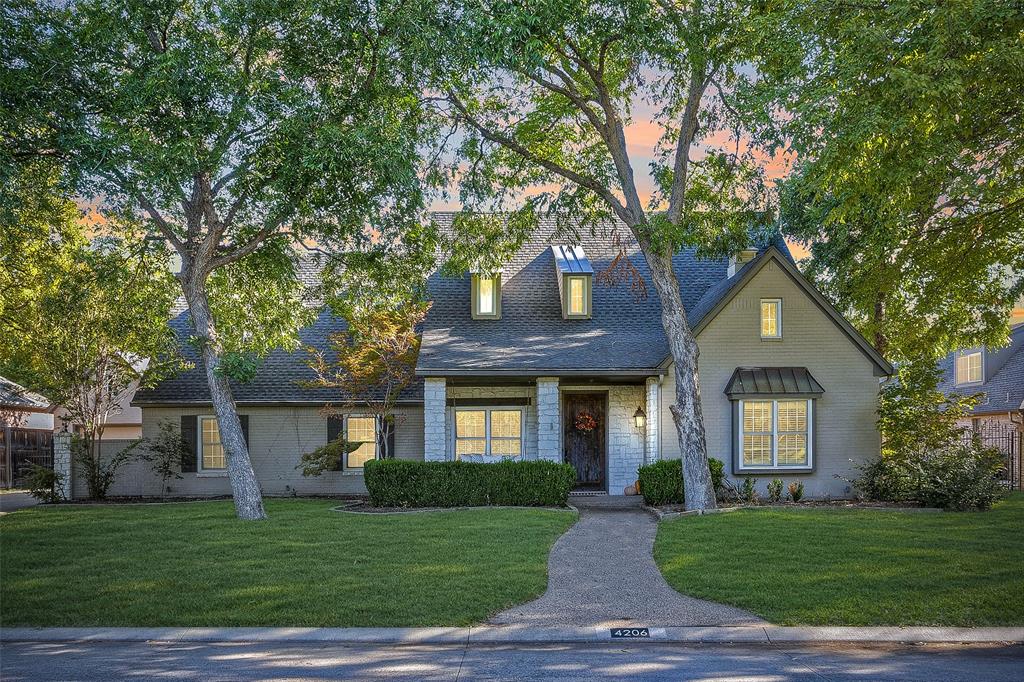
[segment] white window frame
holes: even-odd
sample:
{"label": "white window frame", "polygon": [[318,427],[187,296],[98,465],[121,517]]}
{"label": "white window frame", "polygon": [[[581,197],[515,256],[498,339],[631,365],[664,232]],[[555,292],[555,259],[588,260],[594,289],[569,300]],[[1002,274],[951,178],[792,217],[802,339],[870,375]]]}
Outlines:
{"label": "white window frame", "polygon": [[[204,446],[203,429],[203,424],[204,420],[211,420],[217,425],[218,433],[218,437],[220,438],[219,428],[219,424],[215,415],[197,415],[197,441],[196,445],[197,455],[197,474],[204,474],[210,476],[222,476],[227,475],[227,456],[224,452],[225,467],[221,468],[208,468],[204,467],[204,455],[203,450]],[[223,452],[223,441],[220,439],[220,444]]]}
{"label": "white window frame", "polygon": [[[521,460],[525,460],[526,450],[525,430],[526,426],[526,410],[521,406],[473,406],[452,407],[452,440],[451,447],[453,459],[459,459],[457,444],[459,440],[457,418],[459,412],[485,412],[484,452],[482,456],[486,457],[497,456]],[[518,457],[512,457],[508,455],[491,455],[491,448],[492,439],[491,432],[491,413],[495,411],[515,411],[520,413],[520,453]],[[515,437],[499,437],[498,440],[511,440]],[[478,436],[464,440],[479,440]]]}
{"label": "white window frame", "polygon": [[[489,276],[478,273],[472,274],[471,311],[473,319],[500,319],[501,313],[501,295],[502,285],[500,272]],[[483,312],[481,306],[484,298],[481,294],[481,284],[484,279],[492,281],[491,295],[489,297],[491,304],[491,312]]]}
{"label": "white window frame", "polygon": [[[966,352],[961,352],[956,355],[954,366],[955,382],[956,386],[980,384],[984,382],[984,353],[980,350]],[[978,379],[970,379],[970,358],[978,356]],[[965,361],[967,378],[961,379],[960,370],[960,362],[962,358]]]}
{"label": "white window frame", "polygon": [[[814,447],[813,418],[814,399],[805,399],[807,407],[807,463],[778,465],[778,441],[779,437],[778,420],[778,402],[797,402],[800,398],[789,398],[782,396],[746,401],[742,400],[738,401],[737,455],[736,462],[738,472],[749,471],[780,470],[808,470],[813,468]],[[746,402],[772,402],[772,464],[758,465],[744,466],[744,406]]]}
{"label": "white window frame", "polygon": [[[588,287],[590,278],[585,275],[568,275],[566,278],[566,315],[573,318],[581,318],[590,316]],[[582,310],[577,312],[572,310],[572,284],[574,280],[579,280],[581,288]]]}
{"label": "white window frame", "polygon": [[[783,298],[760,298],[758,309],[759,315],[759,331],[761,339],[781,339],[783,336]],[[764,334],[764,322],[763,307],[765,303],[774,304],[776,312],[776,335],[768,335]]]}
{"label": "white window frame", "polygon": [[[359,418],[372,419],[374,423],[374,459],[378,459],[380,451],[380,426],[379,421],[376,415],[364,414],[345,414],[343,422],[343,439],[348,442],[349,435],[349,420],[352,418]],[[348,461],[349,452],[343,455],[342,470],[344,472],[362,473],[365,467],[359,466],[349,466]]]}

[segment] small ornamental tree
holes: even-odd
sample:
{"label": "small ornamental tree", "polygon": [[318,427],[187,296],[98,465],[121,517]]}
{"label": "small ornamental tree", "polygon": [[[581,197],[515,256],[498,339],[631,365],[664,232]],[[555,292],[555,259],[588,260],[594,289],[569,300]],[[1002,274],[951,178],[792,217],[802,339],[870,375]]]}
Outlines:
{"label": "small ornamental tree", "polygon": [[309,308],[298,304],[300,290],[293,247],[315,243],[328,249],[345,248],[371,224],[383,235],[399,236],[421,205],[425,174],[418,174],[420,143],[426,128],[415,67],[405,54],[419,39],[402,0],[261,2],[257,0],[154,2],[150,0],[83,0],[67,3],[10,0],[0,11],[5,91],[18,115],[4,121],[4,159],[57,158],[65,166],[67,181],[77,195],[142,218],[147,235],[166,244],[181,261],[177,281],[186,302],[224,448],[237,516],[243,519],[265,519],[261,492],[249,456],[229,380],[251,378],[255,360],[272,348],[297,346],[297,330],[309,319]]}

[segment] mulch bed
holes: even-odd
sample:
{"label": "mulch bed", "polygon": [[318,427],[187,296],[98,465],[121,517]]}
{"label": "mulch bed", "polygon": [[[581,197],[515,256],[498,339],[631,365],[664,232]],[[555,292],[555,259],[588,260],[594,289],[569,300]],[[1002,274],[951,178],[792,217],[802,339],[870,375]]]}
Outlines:
{"label": "mulch bed", "polygon": [[[719,508],[821,508],[866,509],[927,509],[920,505],[913,503],[883,502],[847,500],[808,500],[796,503],[790,502],[784,502],[772,503],[764,502],[760,504],[748,505],[733,501],[719,502]],[[682,512],[686,510],[683,504],[672,504],[668,505],[658,505],[653,508],[666,513]]]}

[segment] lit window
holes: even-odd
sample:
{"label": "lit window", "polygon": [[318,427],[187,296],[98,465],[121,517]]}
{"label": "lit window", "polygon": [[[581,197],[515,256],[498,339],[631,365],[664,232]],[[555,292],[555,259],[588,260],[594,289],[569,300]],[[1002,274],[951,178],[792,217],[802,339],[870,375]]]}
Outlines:
{"label": "lit window", "polygon": [[490,455],[500,457],[518,457],[522,455],[522,431],[523,415],[521,409],[497,408],[493,409],[460,409],[455,411],[455,458],[471,455]]}
{"label": "lit window", "polygon": [[799,467],[809,467],[811,462],[810,427],[811,400],[764,400],[760,401],[741,401],[740,406],[742,425],[740,432],[741,469],[753,469]]}
{"label": "lit window", "polygon": [[201,470],[226,470],[226,462],[223,448],[220,437],[218,424],[215,417],[200,417],[201,431]]}
{"label": "lit window", "polygon": [[760,303],[760,308],[761,330],[760,334],[762,338],[780,338],[782,335],[782,330],[781,309],[782,303],[781,299],[762,299]]}
{"label": "lit window", "polygon": [[956,362],[956,384],[977,383],[982,382],[982,355],[981,350],[969,353],[958,355]]}
{"label": "lit window", "polygon": [[472,304],[474,317],[491,317],[496,318],[500,317],[500,280],[498,275],[491,276],[473,275],[473,299]]}
{"label": "lit window", "polygon": [[376,423],[375,417],[369,416],[348,416],[347,421],[347,429],[346,440],[351,444],[359,444],[355,449],[347,453],[345,468],[350,469],[363,468],[365,462],[375,459],[377,454]]}
{"label": "lit window", "polygon": [[587,282],[585,277],[575,276],[568,277],[568,314],[575,315],[587,315],[587,292],[586,290]]}

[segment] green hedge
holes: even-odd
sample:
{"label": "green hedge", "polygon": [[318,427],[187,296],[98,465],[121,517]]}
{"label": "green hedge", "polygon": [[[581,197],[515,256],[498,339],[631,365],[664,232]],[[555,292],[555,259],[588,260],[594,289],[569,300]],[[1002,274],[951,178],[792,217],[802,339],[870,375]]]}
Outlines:
{"label": "green hedge", "polygon": [[[650,465],[641,466],[638,470],[638,478],[641,494],[648,505],[679,504],[684,503],[684,494],[681,459],[659,461]],[[716,491],[721,487],[723,480],[724,465],[722,461],[709,457],[709,465],[713,487]]]}
{"label": "green hedge", "polygon": [[422,462],[395,460],[368,461],[364,468],[364,479],[372,504],[379,507],[449,507],[494,505],[513,506],[564,506],[576,479],[575,469],[570,465],[544,461],[521,461],[507,460],[495,463],[471,463],[459,461],[441,462]]}

